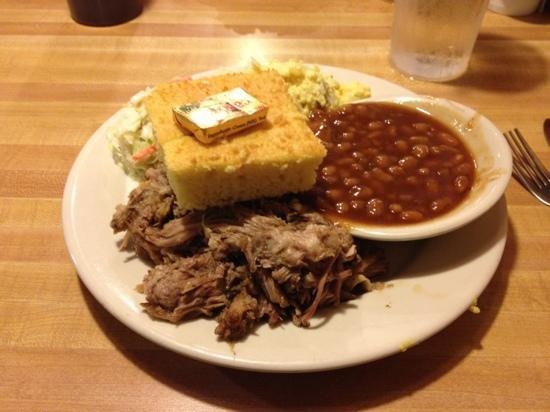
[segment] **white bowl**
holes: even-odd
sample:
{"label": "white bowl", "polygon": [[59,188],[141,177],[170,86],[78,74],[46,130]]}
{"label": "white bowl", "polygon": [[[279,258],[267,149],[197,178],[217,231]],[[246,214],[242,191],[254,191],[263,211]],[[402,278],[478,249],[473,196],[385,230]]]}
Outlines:
{"label": "white bowl", "polygon": [[445,214],[423,222],[411,224],[393,225],[368,224],[353,222],[344,222],[350,226],[352,235],[363,238],[388,241],[402,241],[428,238],[452,231],[473,221],[491,208],[502,196],[510,179],[512,171],[512,160],[510,148],[499,130],[489,120],[472,109],[451,100],[422,96],[376,100],[382,102],[391,102],[417,109],[436,118],[454,130],[465,144],[473,156],[476,166],[476,179],[470,192],[467,196],[456,208]]}
{"label": "white bowl", "polygon": [[510,16],[526,16],[531,14],[535,12],[539,6],[540,0],[491,0],[488,7],[491,11],[502,14]]}

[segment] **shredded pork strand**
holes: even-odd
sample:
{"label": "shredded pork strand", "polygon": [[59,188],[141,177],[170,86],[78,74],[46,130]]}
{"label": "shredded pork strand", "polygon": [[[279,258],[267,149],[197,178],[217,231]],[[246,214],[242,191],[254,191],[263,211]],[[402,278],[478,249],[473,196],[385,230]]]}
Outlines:
{"label": "shredded pork strand", "polygon": [[129,196],[128,203],[117,207],[111,222],[114,232],[127,232],[120,247],[133,250],[142,258],[151,262],[153,266],[143,279],[143,291],[147,302],[142,305],[150,316],[175,323],[198,316],[213,317],[219,322],[214,332],[223,340],[233,341],[245,338],[263,321],[274,327],[289,319],[299,326],[307,327],[320,307],[339,304],[343,301],[353,299],[373,288],[368,278],[386,273],[387,265],[381,251],[365,243],[357,244],[345,228],[333,224],[294,197],[243,202],[230,207],[209,209],[202,212],[183,212],[178,209],[175,197],[161,166],[147,170],[145,179]]}

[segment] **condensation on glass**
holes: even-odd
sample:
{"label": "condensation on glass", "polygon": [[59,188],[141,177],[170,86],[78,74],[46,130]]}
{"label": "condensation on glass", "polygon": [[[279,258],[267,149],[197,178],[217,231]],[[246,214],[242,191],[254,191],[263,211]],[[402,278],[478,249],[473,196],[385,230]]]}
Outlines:
{"label": "condensation on glass", "polygon": [[433,81],[446,81],[454,79],[464,74],[467,69],[471,54],[488,4],[488,0],[395,0],[394,13],[392,28],[390,59],[392,65],[400,71],[415,78]]}

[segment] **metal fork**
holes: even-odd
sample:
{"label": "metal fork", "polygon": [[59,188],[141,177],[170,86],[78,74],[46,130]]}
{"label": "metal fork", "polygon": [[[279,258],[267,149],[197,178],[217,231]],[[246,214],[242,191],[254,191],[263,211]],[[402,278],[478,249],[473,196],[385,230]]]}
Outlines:
{"label": "metal fork", "polygon": [[535,154],[521,134],[519,130],[516,128],[503,134],[512,150],[513,156],[513,175],[524,187],[540,201],[550,207],[550,174],[542,163]]}

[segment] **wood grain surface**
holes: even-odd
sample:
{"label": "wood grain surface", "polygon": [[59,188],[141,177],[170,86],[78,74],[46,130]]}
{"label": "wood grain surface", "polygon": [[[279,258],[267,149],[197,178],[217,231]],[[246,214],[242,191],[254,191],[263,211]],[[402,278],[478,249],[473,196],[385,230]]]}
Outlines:
{"label": "wood grain surface", "polygon": [[150,0],[141,16],[127,24],[106,28],[85,27],[71,21],[64,0],[1,0],[0,5],[0,191],[0,410],[159,410],[270,409],[355,410],[374,407],[393,409],[550,409],[550,209],[538,203],[514,180],[505,192],[509,216],[509,235],[501,264],[479,301],[481,314],[466,313],[434,337],[404,353],[361,366],[330,372],[295,375],[260,374],[214,367],[179,356],[143,339],[118,322],[90,294],[79,280],[65,247],[61,224],[61,199],[66,178],[78,151],[95,130],[137,90],[172,77],[243,62],[252,56],[282,59],[297,58],[308,62],[339,66],[379,76],[419,93],[451,98],[482,112],[503,131],[518,126],[545,163],[550,166],[550,150],[542,134],[542,121],[550,115],[550,14],[517,19],[487,12],[468,73],[456,81],[440,84],[411,80],[389,67],[388,55],[393,3],[384,0],[284,1]]}

